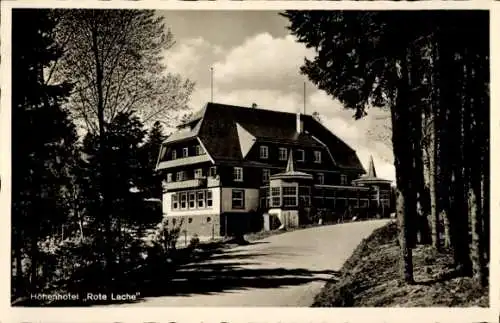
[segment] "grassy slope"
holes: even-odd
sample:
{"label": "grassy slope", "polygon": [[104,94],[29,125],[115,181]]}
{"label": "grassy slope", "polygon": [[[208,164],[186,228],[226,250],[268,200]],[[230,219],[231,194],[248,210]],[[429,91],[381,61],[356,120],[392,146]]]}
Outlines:
{"label": "grassy slope", "polygon": [[453,277],[452,262],[452,256],[447,253],[437,253],[429,246],[418,246],[414,251],[414,272],[416,284],[412,285],[402,284],[399,279],[399,249],[397,237],[397,227],[395,223],[391,223],[386,226],[376,230],[370,237],[362,241],[353,254],[343,266],[341,278],[336,282],[328,283],[316,297],[313,307],[412,307],[432,306],[488,307],[488,289],[481,288],[475,285],[471,279],[466,277]]}

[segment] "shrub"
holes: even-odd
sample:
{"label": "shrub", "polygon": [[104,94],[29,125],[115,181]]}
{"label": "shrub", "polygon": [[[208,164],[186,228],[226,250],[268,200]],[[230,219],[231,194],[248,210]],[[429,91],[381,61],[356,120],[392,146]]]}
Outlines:
{"label": "shrub", "polygon": [[194,234],[191,238],[189,243],[189,247],[194,249],[195,248],[199,245],[200,241],[200,240],[197,234]]}
{"label": "shrub", "polygon": [[159,246],[164,253],[168,254],[170,250],[175,250],[179,236],[180,238],[181,229],[184,219],[181,219],[180,223],[172,228],[169,228],[167,223],[168,219],[164,217],[160,223],[156,227],[153,236],[152,241],[153,245]]}

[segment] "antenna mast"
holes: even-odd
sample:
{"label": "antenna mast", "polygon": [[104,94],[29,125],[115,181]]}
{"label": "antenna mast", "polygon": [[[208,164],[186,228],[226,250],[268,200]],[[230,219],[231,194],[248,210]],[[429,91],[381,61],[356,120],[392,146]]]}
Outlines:
{"label": "antenna mast", "polygon": [[213,67],[210,68],[211,72],[211,76],[210,74],[211,82],[211,103],[213,103]]}
{"label": "antenna mast", "polygon": [[304,80],[303,89],[303,111],[305,116],[306,113],[306,83]]}

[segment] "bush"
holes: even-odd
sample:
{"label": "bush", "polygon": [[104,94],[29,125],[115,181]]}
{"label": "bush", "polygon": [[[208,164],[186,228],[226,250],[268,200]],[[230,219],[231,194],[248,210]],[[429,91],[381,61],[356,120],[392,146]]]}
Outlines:
{"label": "bush", "polygon": [[200,240],[197,234],[194,234],[190,240],[189,245],[189,247],[194,249],[195,248],[199,245],[200,241]]}
{"label": "bush", "polygon": [[179,225],[173,228],[169,228],[167,224],[168,219],[164,217],[160,223],[156,226],[155,231],[153,235],[152,243],[160,247],[162,251],[166,254],[171,250],[175,250],[179,236],[180,238],[181,229],[184,219],[180,221]]}

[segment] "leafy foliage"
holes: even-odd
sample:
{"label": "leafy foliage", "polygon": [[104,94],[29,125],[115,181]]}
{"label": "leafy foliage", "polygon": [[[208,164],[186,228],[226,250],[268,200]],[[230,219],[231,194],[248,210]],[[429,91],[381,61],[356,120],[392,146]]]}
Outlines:
{"label": "leafy foliage", "polygon": [[166,28],[162,17],[156,16],[153,10],[68,10],[64,9],[53,12],[58,22],[54,34],[59,45],[64,48],[64,54],[60,60],[52,66],[53,75],[56,79],[61,78],[69,80],[75,84],[69,105],[77,118],[86,124],[86,131],[97,132],[99,128],[98,119],[98,108],[101,104],[106,122],[110,123],[121,113],[128,113],[133,110],[137,111],[143,122],[148,125],[159,119],[168,120],[173,117],[173,113],[185,109],[194,85],[191,81],[182,79],[178,74],[165,73],[165,67],[162,61],[164,52],[174,45],[173,34]]}

